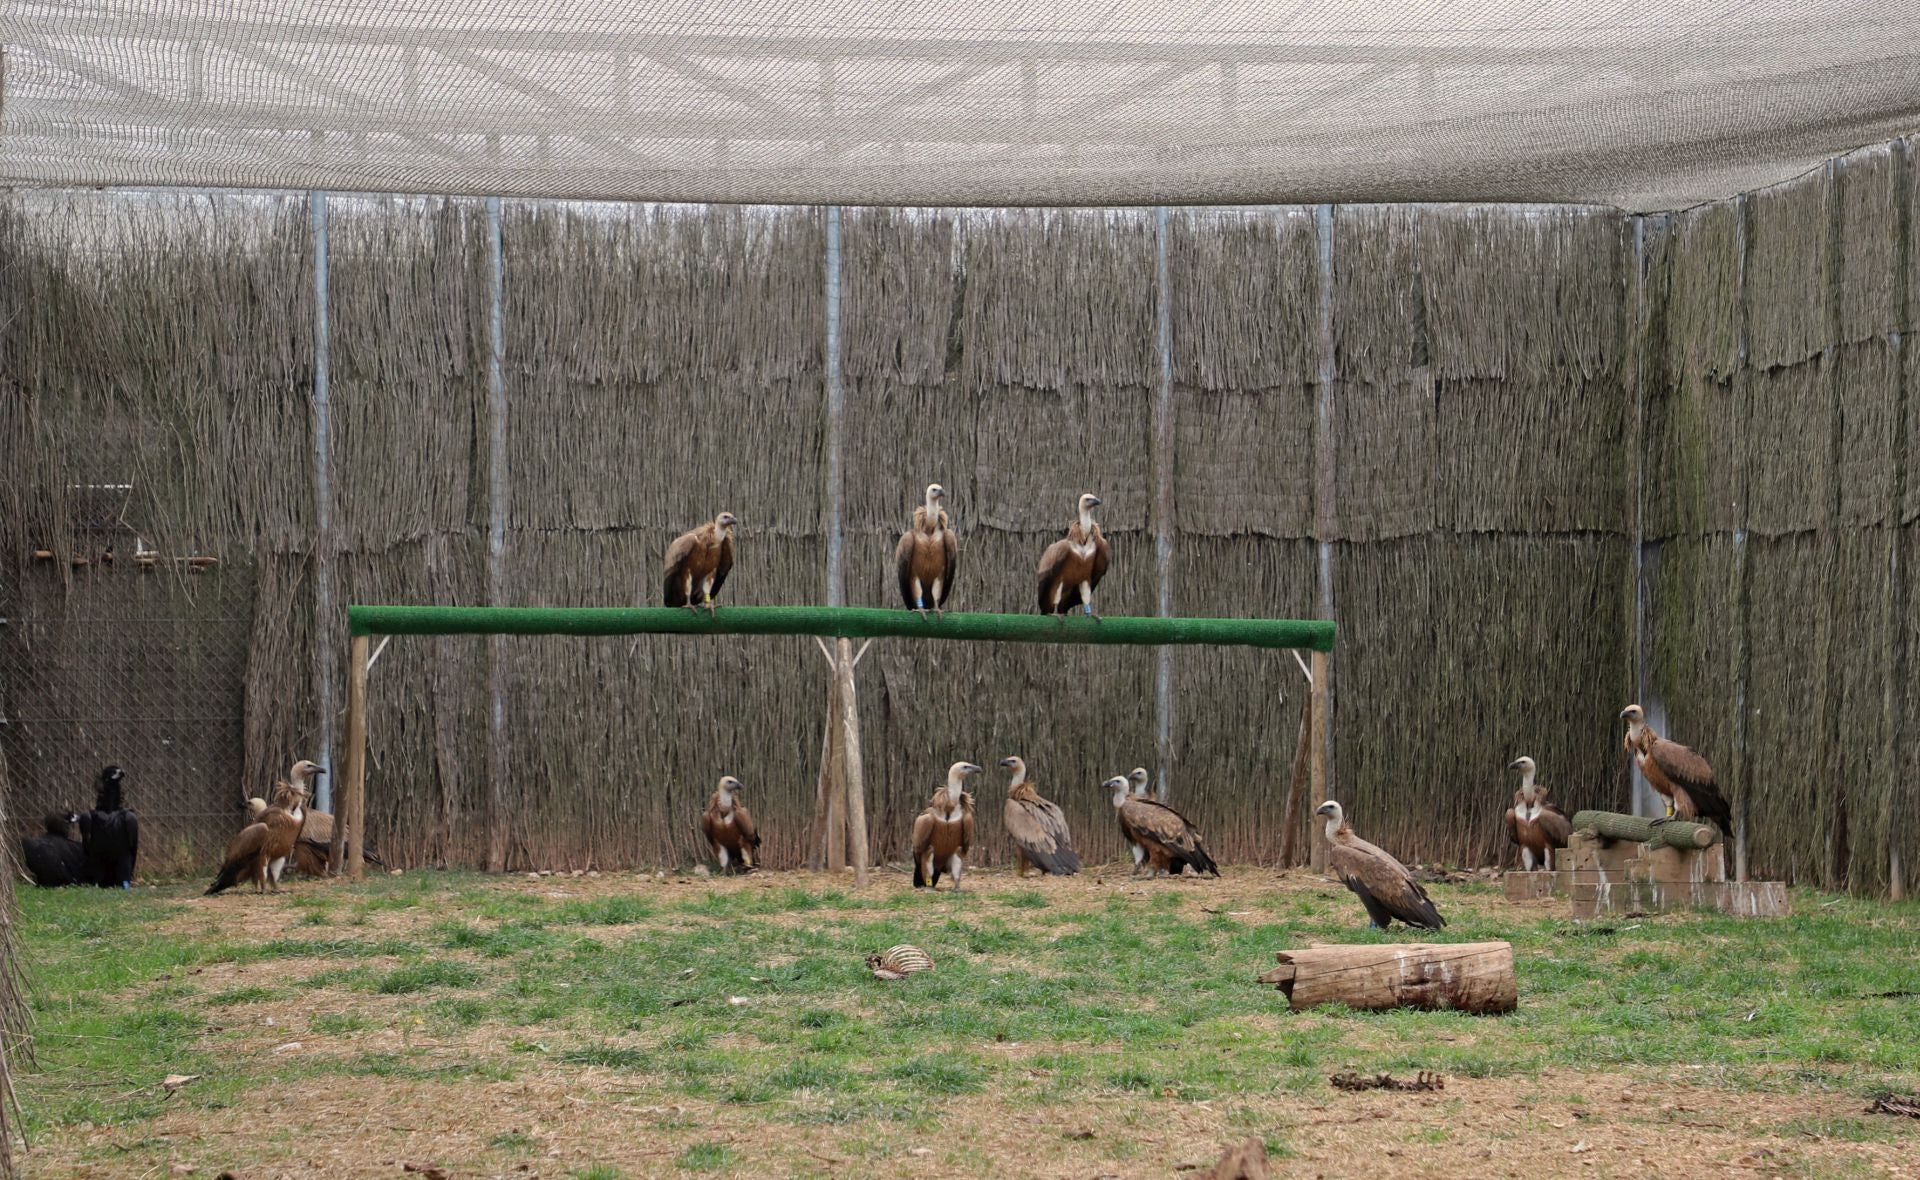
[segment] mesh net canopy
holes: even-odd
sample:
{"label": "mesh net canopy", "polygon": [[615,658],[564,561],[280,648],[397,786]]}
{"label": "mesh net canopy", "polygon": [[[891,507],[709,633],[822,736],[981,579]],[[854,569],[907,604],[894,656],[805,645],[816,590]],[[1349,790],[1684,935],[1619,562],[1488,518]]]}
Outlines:
{"label": "mesh net canopy", "polygon": [[1841,152],[1920,128],[1920,6],[1876,0],[1489,0],[1228,2],[951,0],[936,6],[857,0],[656,0],[11,0],[0,8],[0,184],[266,187],[692,201],[969,205],[1456,201],[1576,201],[1647,211],[1682,207],[1781,181]]}

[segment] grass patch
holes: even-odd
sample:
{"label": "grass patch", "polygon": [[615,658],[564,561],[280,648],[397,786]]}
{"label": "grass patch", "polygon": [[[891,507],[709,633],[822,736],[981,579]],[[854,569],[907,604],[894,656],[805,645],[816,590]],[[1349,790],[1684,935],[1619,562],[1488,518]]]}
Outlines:
{"label": "grass patch", "polygon": [[675,1159],[675,1166],[686,1171],[713,1171],[733,1166],[738,1156],[732,1148],[724,1144],[713,1142],[703,1142],[691,1145]]}

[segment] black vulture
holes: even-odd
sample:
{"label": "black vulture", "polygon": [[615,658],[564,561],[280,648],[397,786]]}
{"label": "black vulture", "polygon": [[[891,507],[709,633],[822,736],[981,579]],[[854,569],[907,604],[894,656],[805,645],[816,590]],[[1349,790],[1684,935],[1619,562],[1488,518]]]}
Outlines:
{"label": "black vulture", "polygon": [[83,846],[70,835],[78,817],[74,813],[62,810],[47,813],[44,834],[22,838],[23,862],[36,884],[46,888],[90,883],[91,878]]}
{"label": "black vulture", "polygon": [[130,889],[138,853],[139,829],[137,813],[124,806],[122,796],[123,770],[110,764],[100,773],[94,810],[79,817],[82,839],[89,868],[89,880],[98,887]]}

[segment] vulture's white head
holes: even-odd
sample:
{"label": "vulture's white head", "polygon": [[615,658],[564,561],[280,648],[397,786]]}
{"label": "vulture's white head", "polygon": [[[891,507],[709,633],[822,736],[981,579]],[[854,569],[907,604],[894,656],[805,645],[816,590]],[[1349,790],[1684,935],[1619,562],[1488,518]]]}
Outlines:
{"label": "vulture's white head", "polygon": [[1078,500],[1078,509],[1080,520],[1084,523],[1090,523],[1092,519],[1092,509],[1104,503],[1100,497],[1092,493],[1083,493]]}
{"label": "vulture's white head", "polygon": [[302,787],[314,777],[324,775],[326,771],[320,765],[309,760],[302,760],[294,764],[290,769],[290,776],[295,786]]}
{"label": "vulture's white head", "polygon": [[268,805],[265,799],[258,797],[249,797],[246,802],[250,822],[257,821],[263,812],[267,809]]}
{"label": "vulture's white head", "polygon": [[1508,769],[1520,772],[1522,776],[1522,792],[1532,790],[1536,771],[1536,764],[1531,757],[1522,755],[1509,763]]}
{"label": "vulture's white head", "polygon": [[939,483],[934,483],[927,486],[925,493],[925,500],[927,507],[931,510],[946,498],[946,491]]}
{"label": "vulture's white head", "polygon": [[969,762],[961,761],[951,765],[949,769],[947,783],[949,789],[957,792],[963,787],[965,780],[971,776],[982,772],[982,767]]}
{"label": "vulture's white head", "polygon": [[715,525],[720,532],[727,533],[737,524],[737,519],[734,514],[728,511],[722,511],[715,519]]}
{"label": "vulture's white head", "polygon": [[732,797],[743,791],[743,784],[734,776],[728,775],[720,778],[717,788],[722,806],[729,806],[733,801]]}
{"label": "vulture's white head", "polygon": [[1646,727],[1645,712],[1639,704],[1629,704],[1620,712],[1619,717],[1627,722],[1627,737],[1631,740],[1638,740]]}
{"label": "vulture's white head", "polygon": [[1144,796],[1147,792],[1149,777],[1148,771],[1143,767],[1136,767],[1126,776],[1136,795]]}
{"label": "vulture's white head", "polygon": [[1018,756],[1009,756],[1001,760],[999,765],[1010,772],[1012,776],[1010,787],[1016,787],[1026,780],[1027,768],[1023,759]]}
{"label": "vulture's white head", "polygon": [[1330,800],[1320,805],[1315,814],[1326,818],[1326,832],[1329,839],[1333,839],[1335,835],[1344,824],[1344,813],[1340,803]]}
{"label": "vulture's white head", "polygon": [[1102,789],[1111,792],[1113,805],[1117,808],[1123,805],[1126,801],[1130,792],[1130,780],[1128,776],[1113,776],[1101,784]]}

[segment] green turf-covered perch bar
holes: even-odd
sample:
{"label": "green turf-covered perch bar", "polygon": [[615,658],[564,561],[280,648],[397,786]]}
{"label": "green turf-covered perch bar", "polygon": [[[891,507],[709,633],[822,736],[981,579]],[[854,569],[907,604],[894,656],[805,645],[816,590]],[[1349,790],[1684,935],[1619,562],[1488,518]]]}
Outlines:
{"label": "green turf-covered perch bar", "polygon": [[1662,844],[1685,850],[1695,850],[1709,847],[1719,839],[1719,832],[1710,825],[1679,818],[1657,825],[1650,818],[1596,810],[1577,811],[1572,820],[1572,828],[1576,831],[1594,832],[1609,839],[1622,839],[1637,842]]}
{"label": "green turf-covered perch bar", "polygon": [[600,636],[648,633],[686,634],[809,635],[833,638],[899,638],[1114,645],[1225,645],[1332,651],[1336,624],[1317,620],[1052,616],[955,612],[924,618],[909,610],[857,607],[721,606],[713,617],[681,608],[577,608],[354,605],[347,609],[354,636],[381,635],[503,634]]}

